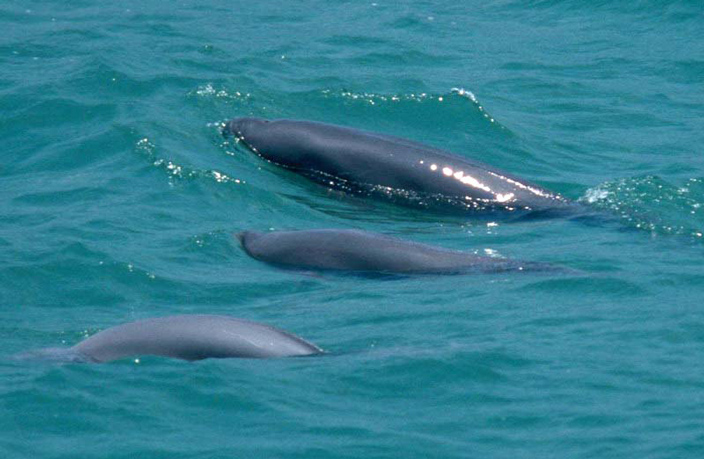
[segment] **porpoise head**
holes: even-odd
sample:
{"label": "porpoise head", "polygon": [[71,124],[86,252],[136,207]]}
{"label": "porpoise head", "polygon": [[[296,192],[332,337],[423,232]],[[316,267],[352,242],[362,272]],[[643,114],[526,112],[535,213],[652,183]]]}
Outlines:
{"label": "porpoise head", "polygon": [[271,232],[243,231],[233,235],[240,241],[243,251],[256,260],[277,264],[291,264],[289,260],[297,258],[302,252],[306,254],[310,251],[305,246],[300,247],[294,242],[280,241],[278,236],[282,234],[288,234],[288,232]]}
{"label": "porpoise head", "polygon": [[307,131],[299,128],[298,123],[287,120],[267,120],[262,118],[245,117],[234,119],[227,123],[223,129],[223,135],[233,134],[243,145],[264,158],[283,166],[296,166],[300,165],[301,156],[308,148],[309,141]]}
{"label": "porpoise head", "polygon": [[222,134],[232,134],[232,135],[240,138],[252,135],[256,135],[256,133],[270,123],[270,120],[253,117],[242,117],[233,119],[226,124]]}
{"label": "porpoise head", "polygon": [[256,231],[242,231],[234,234],[235,238],[239,240],[244,250],[251,255],[252,244],[264,234]]}
{"label": "porpoise head", "polygon": [[253,231],[243,231],[234,234],[235,238],[239,240],[242,245],[245,245],[247,241],[257,237],[262,234],[261,233]]}
{"label": "porpoise head", "polygon": [[247,146],[256,152],[260,146],[264,145],[269,136],[268,132],[272,121],[263,118],[247,117],[241,117],[232,120],[226,124],[223,130],[223,135],[231,134],[242,142]]}

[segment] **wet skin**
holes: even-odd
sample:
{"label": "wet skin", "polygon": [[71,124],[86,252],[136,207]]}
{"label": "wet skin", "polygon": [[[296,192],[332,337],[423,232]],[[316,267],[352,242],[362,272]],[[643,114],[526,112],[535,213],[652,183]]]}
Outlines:
{"label": "wet skin", "polygon": [[313,355],[323,353],[320,348],[288,332],[260,323],[218,315],[180,315],[132,322],[110,328],[96,334],[70,348],[51,348],[31,351],[19,357],[27,359],[38,359],[69,362],[88,362],[101,363],[135,356],[150,355],[169,357],[191,361],[209,358],[270,358]]}
{"label": "wet skin", "polygon": [[530,213],[551,214],[571,213],[573,202],[538,185],[493,167],[450,152],[405,139],[366,131],[315,122],[291,120],[267,120],[259,118],[236,118],[225,125],[224,134],[230,133],[249,149],[268,160],[326,186],[359,193],[392,196],[397,203],[414,204],[423,207],[443,207],[466,213],[498,213],[520,216]]}
{"label": "wet skin", "polygon": [[480,256],[467,252],[452,250],[414,242],[365,231],[355,230],[322,229],[303,231],[283,231],[266,233],[251,231],[236,234],[247,254],[258,260],[281,267],[305,270],[342,271],[362,273],[413,274],[463,274],[509,272],[568,272],[568,269],[545,263]]}

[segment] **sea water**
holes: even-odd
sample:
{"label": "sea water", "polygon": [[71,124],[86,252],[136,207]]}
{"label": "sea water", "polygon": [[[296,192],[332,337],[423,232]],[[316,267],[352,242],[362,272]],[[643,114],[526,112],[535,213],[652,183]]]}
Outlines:
{"label": "sea water", "polygon": [[[483,458],[698,458],[704,455],[704,53],[704,4],[693,0],[583,1],[576,0],[435,2],[337,1],[4,1],[0,7],[0,456],[4,458],[344,458],[474,457]],[[219,135],[221,123],[238,115],[316,120],[405,137],[486,162],[586,204],[609,218],[590,222],[558,219],[516,223],[429,214],[327,189],[261,160]],[[247,257],[231,234],[240,230],[357,228],[485,255],[548,262],[584,272],[578,276],[512,274],[378,279],[281,271]],[[12,355],[36,348],[70,346],[110,326],[144,318],[189,313],[224,314],[268,323],[304,337],[329,351],[325,357],[270,360],[207,360],[195,363],[145,356],[102,365],[52,364],[12,360]]]}

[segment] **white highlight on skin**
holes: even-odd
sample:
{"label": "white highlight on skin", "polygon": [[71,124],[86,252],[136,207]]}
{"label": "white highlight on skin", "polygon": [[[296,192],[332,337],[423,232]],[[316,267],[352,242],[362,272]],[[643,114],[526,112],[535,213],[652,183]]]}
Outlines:
{"label": "white highlight on skin", "polygon": [[[451,168],[445,165],[441,170],[444,175],[448,177],[453,177],[463,183],[490,193],[492,193],[492,191],[489,187],[470,175],[465,175],[464,171],[455,171]],[[496,173],[488,171],[490,174],[522,189],[527,190],[541,197],[551,197],[554,195],[546,193],[541,190],[534,188]],[[497,202],[504,203],[512,200],[516,197],[514,193],[499,193],[494,195]],[[432,171],[437,171],[439,167],[437,164],[431,164],[429,168]],[[423,160],[418,162],[423,165]]]}
{"label": "white highlight on skin", "polygon": [[515,196],[514,193],[508,193],[506,194],[497,194],[496,196],[496,200],[499,202],[506,202],[510,200]]}
{"label": "white highlight on skin", "polygon": [[487,171],[492,175],[506,181],[507,182],[518,187],[529,191],[539,196],[544,197],[549,197],[552,195],[547,194],[540,190],[529,186],[499,174],[493,173],[495,172]]}
{"label": "white highlight on skin", "polygon": [[487,192],[491,192],[491,189],[473,177],[468,175],[464,175],[460,180],[463,184],[465,184],[473,186],[473,187],[481,189]]}
{"label": "white highlight on skin", "polygon": [[[487,192],[491,192],[491,189],[473,177],[469,175],[464,175],[464,171],[459,171],[455,172],[452,168],[446,166],[442,168],[442,172],[445,176],[450,177],[452,176],[466,185],[469,185]],[[429,167],[431,171],[437,171],[438,167],[437,164],[433,164]],[[514,195],[510,194],[512,195],[505,200],[507,200]]]}
{"label": "white highlight on skin", "polygon": [[[442,172],[445,176],[449,177],[453,177],[461,182],[466,185],[469,185],[487,192],[492,192],[490,188],[473,177],[469,175],[465,175],[463,171],[459,171],[455,172],[452,168],[446,166],[442,168]],[[500,195],[504,200],[499,200],[499,202],[504,202],[512,198],[513,194],[512,193],[507,195]],[[433,164],[429,167],[431,171],[438,171],[438,164]]]}

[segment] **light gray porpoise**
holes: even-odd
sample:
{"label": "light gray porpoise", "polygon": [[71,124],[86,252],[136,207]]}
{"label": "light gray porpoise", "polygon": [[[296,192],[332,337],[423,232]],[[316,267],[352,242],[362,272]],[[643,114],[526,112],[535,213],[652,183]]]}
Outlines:
{"label": "light gray porpoise", "polygon": [[53,360],[83,362],[107,362],[133,356],[150,355],[169,357],[192,361],[210,358],[269,358],[314,355],[323,352],[320,348],[290,333],[264,324],[218,315],[181,315],[137,321],[113,327],[96,334],[68,349],[53,348],[40,350],[27,353],[23,357],[47,358]]}

